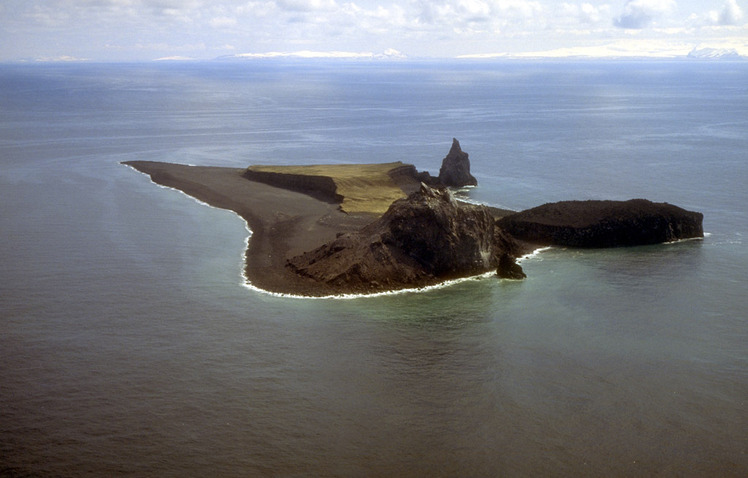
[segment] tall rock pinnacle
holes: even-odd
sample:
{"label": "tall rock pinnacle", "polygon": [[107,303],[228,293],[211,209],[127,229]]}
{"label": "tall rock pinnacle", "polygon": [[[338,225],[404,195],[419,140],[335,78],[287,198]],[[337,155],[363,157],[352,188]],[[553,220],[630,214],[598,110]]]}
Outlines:
{"label": "tall rock pinnacle", "polygon": [[447,156],[443,159],[438,178],[440,183],[446,186],[452,187],[473,186],[477,185],[477,180],[470,174],[470,163],[468,158],[468,154],[462,151],[458,140],[453,137],[453,144]]}

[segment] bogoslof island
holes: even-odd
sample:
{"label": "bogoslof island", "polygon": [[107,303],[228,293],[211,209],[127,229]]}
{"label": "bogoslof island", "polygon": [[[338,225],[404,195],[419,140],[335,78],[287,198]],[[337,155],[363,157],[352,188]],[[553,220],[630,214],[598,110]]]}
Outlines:
{"label": "bogoslof island", "polygon": [[549,245],[590,248],[645,245],[703,236],[703,215],[665,203],[655,203],[641,198],[627,201],[569,201],[547,204],[519,213],[456,200],[450,188],[478,185],[470,170],[469,158],[455,138],[437,177],[404,163],[291,166],[251,166],[245,169],[193,166],[145,161],[131,161],[123,163],[150,176],[155,183],[180,190],[212,206],[232,210],[244,218],[252,232],[246,253],[245,276],[254,287],[271,292],[307,296],[373,293],[420,287],[495,271],[500,278],[521,279],[526,276],[515,259],[539,247]]}

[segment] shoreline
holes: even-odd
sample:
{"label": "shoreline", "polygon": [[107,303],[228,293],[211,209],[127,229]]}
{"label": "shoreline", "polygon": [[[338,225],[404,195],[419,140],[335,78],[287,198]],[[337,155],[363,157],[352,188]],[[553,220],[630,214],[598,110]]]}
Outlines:
{"label": "shoreline", "polygon": [[[369,293],[345,293],[322,296],[297,295],[286,293],[268,291],[260,288],[251,283],[243,273],[242,276],[244,281],[241,285],[250,290],[279,298],[304,300],[305,299],[344,300],[349,300],[371,298],[376,298],[386,296],[401,295],[415,293],[421,293],[450,287],[462,283],[472,281],[478,281],[491,278],[499,280],[520,282],[519,280],[502,278],[497,277],[495,272],[491,271],[480,274],[454,279],[449,279],[429,285],[418,287],[396,289],[388,291],[381,291]],[[538,246],[537,248],[517,258],[517,263],[532,259],[538,256],[543,252],[553,249],[553,246]]]}
{"label": "shoreline", "polygon": [[[314,249],[335,239],[340,233],[355,232],[378,218],[380,214],[368,212],[342,212],[340,205],[318,199],[304,193],[274,186],[248,179],[243,175],[245,170],[237,168],[187,165],[147,161],[127,161],[122,164],[149,176],[151,181],[159,186],[174,189],[205,205],[232,211],[244,220],[248,234],[242,270],[243,286],[273,295],[303,298],[323,298],[360,297],[421,290],[425,287],[440,286],[448,281],[440,281],[410,288],[375,292],[368,294],[348,292],[324,283],[315,282],[294,273],[286,267],[287,259]],[[413,184],[401,184],[404,195]]]}

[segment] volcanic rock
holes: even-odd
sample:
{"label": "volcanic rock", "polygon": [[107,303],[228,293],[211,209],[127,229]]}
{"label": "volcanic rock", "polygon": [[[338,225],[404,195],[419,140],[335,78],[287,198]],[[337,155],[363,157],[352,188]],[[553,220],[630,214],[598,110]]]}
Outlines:
{"label": "volcanic rock", "polygon": [[567,246],[585,248],[600,248],[654,244],[690,238],[703,237],[703,214],[689,211],[667,203],[656,203],[643,199],[633,199],[626,201],[566,201],[546,204],[501,218],[497,222],[498,226],[514,238],[534,244]]}
{"label": "volcanic rock", "polygon": [[470,168],[469,155],[461,150],[459,141],[453,137],[453,144],[447,156],[443,159],[438,178],[438,181],[445,186],[452,187],[475,186],[477,182],[476,178],[471,175]]}
{"label": "volcanic rock", "polygon": [[520,265],[516,263],[515,259],[508,254],[505,253],[500,256],[497,271],[498,277],[505,279],[520,280],[527,277]]}
{"label": "volcanic rock", "polygon": [[335,240],[314,250],[289,259],[286,266],[299,275],[352,292],[365,292],[378,289],[385,290],[430,285],[444,280],[475,275],[498,269],[501,259],[512,262],[521,251],[518,244],[496,227],[496,223],[488,207],[457,202],[448,189],[432,188],[422,183],[421,189],[402,199],[394,202],[381,218],[355,233],[340,234]]}

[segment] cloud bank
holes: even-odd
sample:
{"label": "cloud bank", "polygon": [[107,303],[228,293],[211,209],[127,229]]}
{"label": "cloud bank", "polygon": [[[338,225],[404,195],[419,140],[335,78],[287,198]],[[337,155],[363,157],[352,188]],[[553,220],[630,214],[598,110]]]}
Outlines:
{"label": "cloud bank", "polygon": [[413,57],[453,57],[465,55],[518,55],[546,51],[590,51],[627,40],[634,34],[640,45],[681,45],[688,49],[704,44],[731,45],[739,51],[748,50],[748,30],[744,13],[746,0],[566,0],[406,0],[402,1],[340,0],[4,0],[0,7],[0,60],[24,58],[57,57],[127,60],[177,57],[210,58],[240,53],[260,56],[293,52],[321,52],[335,57],[335,52],[384,52],[391,48]]}

